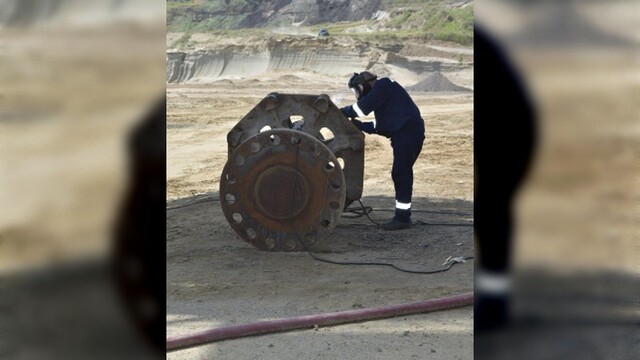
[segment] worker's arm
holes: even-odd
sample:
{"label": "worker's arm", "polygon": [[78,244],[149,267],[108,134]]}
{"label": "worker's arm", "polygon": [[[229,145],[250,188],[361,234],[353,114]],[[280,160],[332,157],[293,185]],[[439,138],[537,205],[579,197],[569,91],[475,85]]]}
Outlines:
{"label": "worker's arm", "polygon": [[372,134],[376,133],[375,125],[375,121],[371,122],[364,122],[354,119],[360,115],[354,110],[352,105],[348,106],[340,109],[342,113],[346,116],[351,119],[351,121],[356,127],[362,131],[367,133]]}

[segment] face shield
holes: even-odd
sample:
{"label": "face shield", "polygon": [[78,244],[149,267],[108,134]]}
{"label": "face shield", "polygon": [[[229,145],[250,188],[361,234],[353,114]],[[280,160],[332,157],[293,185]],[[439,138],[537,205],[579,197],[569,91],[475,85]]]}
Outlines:
{"label": "face shield", "polygon": [[358,88],[352,88],[354,87],[350,88],[350,89],[354,94],[357,100],[360,98],[361,94],[360,89]]}
{"label": "face shield", "polygon": [[371,91],[372,87],[371,86],[370,81],[374,80],[378,77],[368,72],[364,72],[359,74],[355,72],[349,80],[348,84],[349,88],[353,91],[355,95],[357,100],[366,95]]}

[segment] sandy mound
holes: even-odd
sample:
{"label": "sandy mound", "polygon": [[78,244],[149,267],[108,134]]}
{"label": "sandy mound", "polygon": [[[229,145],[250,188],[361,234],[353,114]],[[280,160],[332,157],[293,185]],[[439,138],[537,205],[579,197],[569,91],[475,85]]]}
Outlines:
{"label": "sandy mound", "polygon": [[277,80],[293,82],[294,83],[301,83],[305,81],[306,80],[298,76],[292,75],[282,75],[277,78]]}
{"label": "sandy mound", "polygon": [[464,92],[471,91],[470,89],[460,86],[456,85],[450,81],[443,75],[439,72],[434,72],[425,79],[411,86],[407,87],[407,90],[414,91],[437,92],[464,91]]}

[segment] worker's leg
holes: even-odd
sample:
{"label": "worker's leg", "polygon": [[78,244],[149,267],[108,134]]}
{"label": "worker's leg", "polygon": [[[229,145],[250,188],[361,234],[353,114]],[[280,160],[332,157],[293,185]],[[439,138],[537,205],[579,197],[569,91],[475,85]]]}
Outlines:
{"label": "worker's leg", "polygon": [[411,133],[397,136],[392,139],[392,144],[394,159],[392,170],[392,177],[394,184],[395,191],[396,209],[394,219],[389,223],[387,227],[393,228],[399,223],[399,228],[406,228],[406,224],[410,224],[412,191],[413,183],[413,166],[421,151],[424,139],[423,133],[417,134]]}

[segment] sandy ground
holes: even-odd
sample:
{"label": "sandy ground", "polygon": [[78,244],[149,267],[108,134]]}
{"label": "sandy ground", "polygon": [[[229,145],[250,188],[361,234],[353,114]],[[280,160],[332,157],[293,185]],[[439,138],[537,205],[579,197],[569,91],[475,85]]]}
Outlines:
{"label": "sandy ground", "polygon": [[[174,336],[215,327],[279,318],[410,302],[464,293],[472,291],[473,262],[454,265],[450,271],[429,275],[408,274],[387,267],[333,265],[314,260],[306,253],[271,253],[257,250],[237,236],[223,216],[217,193],[220,175],[227,158],[226,133],[269,92],[316,94],[326,93],[342,106],[352,103],[352,94],[343,88],[346,78],[292,72],[266,75],[256,79],[223,80],[206,85],[168,84],[167,156],[168,198],[167,229],[167,336]],[[424,222],[400,233],[383,232],[365,218],[341,219],[330,238],[322,240],[317,256],[334,260],[387,262],[411,270],[439,269],[448,256],[473,256],[473,234],[472,93],[413,93],[427,124],[427,137],[422,153],[415,166],[413,220]],[[471,359],[473,350],[472,307],[465,307],[454,310],[368,322],[225,341],[205,346],[169,353],[169,358],[237,358],[288,359],[311,358],[387,359],[392,358]],[[363,203],[376,209],[371,216],[374,220],[386,220],[394,207],[393,186],[390,177],[392,154],[388,139],[366,135]]]}

